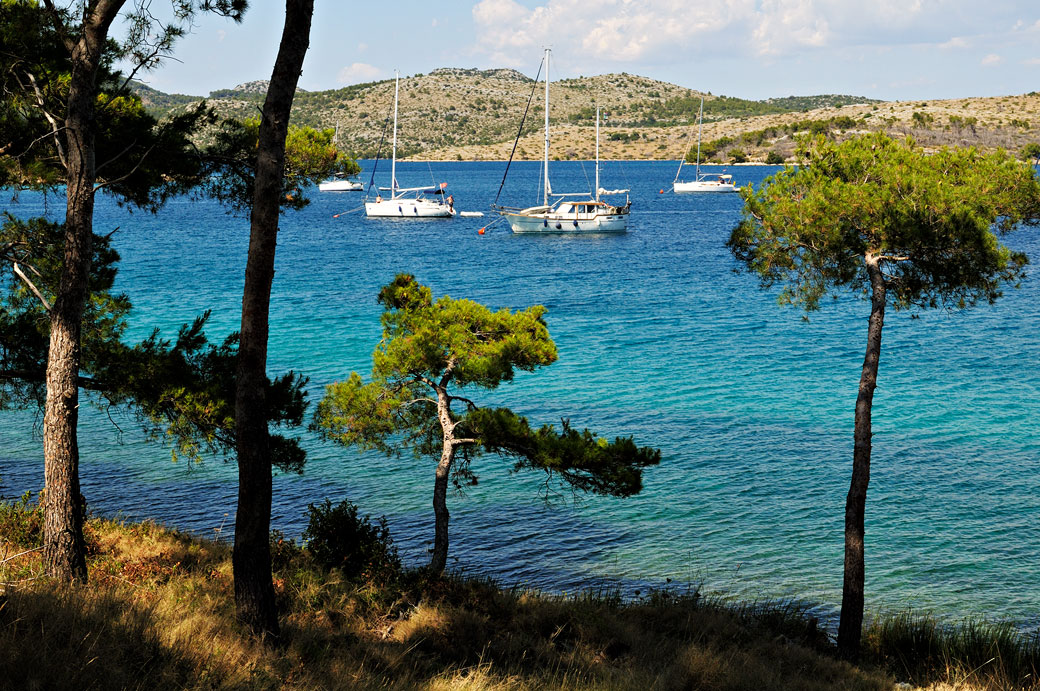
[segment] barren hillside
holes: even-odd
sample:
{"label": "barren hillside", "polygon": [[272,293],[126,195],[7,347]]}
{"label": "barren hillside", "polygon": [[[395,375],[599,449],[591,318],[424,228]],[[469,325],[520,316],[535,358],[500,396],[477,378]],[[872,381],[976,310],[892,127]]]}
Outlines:
{"label": "barren hillside", "polygon": [[[911,135],[924,146],[969,145],[1018,151],[1027,143],[1040,141],[1040,94],[934,101],[884,102],[839,95],[792,97],[755,101],[709,94],[648,78],[623,73],[562,80],[551,83],[552,157],[591,159],[594,151],[595,108],[601,107],[605,119],[601,135],[601,157],[608,159],[675,159],[682,155],[694,134],[700,97],[705,98],[705,159],[723,161],[764,161],[772,151],[772,160],[791,157],[797,133],[823,130],[835,136],[880,129],[898,136]],[[542,157],[543,85],[516,71],[442,68],[428,74],[401,78],[398,131],[398,153],[400,158],[466,160],[501,159],[508,156],[525,110],[531,103],[517,153],[520,158],[535,159]],[[384,155],[388,154],[394,85],[392,79],[320,92],[299,91],[293,113],[294,123],[335,129],[337,141],[347,152],[359,157],[373,157],[382,137]],[[209,102],[223,112],[241,117],[253,115],[263,96],[263,83],[253,82],[210,94]],[[181,108],[199,98],[164,94],[143,87],[140,92],[145,103],[160,113]]]}

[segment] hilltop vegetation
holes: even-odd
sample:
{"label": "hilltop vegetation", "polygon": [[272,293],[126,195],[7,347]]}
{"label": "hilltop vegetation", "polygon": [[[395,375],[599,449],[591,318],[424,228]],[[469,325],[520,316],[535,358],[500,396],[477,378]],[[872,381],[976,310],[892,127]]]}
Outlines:
{"label": "hilltop vegetation", "polygon": [[[603,157],[631,159],[677,159],[686,149],[702,96],[704,100],[704,141],[716,162],[775,162],[791,158],[796,134],[824,129],[833,137],[879,130],[894,136],[914,136],[923,146],[970,145],[985,149],[1003,147],[1016,152],[1040,140],[1040,93],[1004,97],[894,103],[841,94],[778,97],[757,101],[707,93],[635,75],[624,73],[556,80],[550,85],[554,158],[592,158],[596,107],[603,111]],[[439,68],[426,75],[403,77],[400,84],[398,153],[401,158],[478,160],[507,158],[529,99],[531,106],[517,154],[528,159],[541,157],[542,93],[530,77],[511,69]],[[293,124],[335,129],[337,143],[355,157],[373,157],[383,136],[390,137],[387,119],[392,113],[394,83],[392,78],[323,91],[298,91],[293,110]],[[265,82],[260,81],[211,92],[208,101],[222,113],[243,117],[252,116],[263,100]],[[139,84],[137,90],[147,108],[162,116],[199,101],[200,97],[164,94]]]}

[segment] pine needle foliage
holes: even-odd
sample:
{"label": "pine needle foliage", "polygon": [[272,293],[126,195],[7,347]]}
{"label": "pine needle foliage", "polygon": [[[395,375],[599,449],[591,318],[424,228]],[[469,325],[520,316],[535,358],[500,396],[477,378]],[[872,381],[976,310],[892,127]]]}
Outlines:
{"label": "pine needle foliage", "polygon": [[798,153],[800,166],[787,168],[766,180],[759,189],[745,189],[743,218],[727,242],[736,257],[767,286],[781,284],[780,302],[816,311],[824,296],[846,289],[864,292],[869,282],[863,258],[869,253],[879,256],[888,293],[895,308],[961,308],[998,299],[1003,285],[1018,285],[1028,258],[1001,245],[997,237],[1022,223],[1035,224],[1040,220],[1040,184],[1031,169],[1003,151],[984,154],[972,148],[943,149],[928,155],[910,139],[899,141],[879,133],[836,143],[821,137],[802,140]]}
{"label": "pine needle foliage", "polygon": [[557,351],[544,321],[545,308],[540,305],[517,311],[491,309],[470,300],[442,297],[434,301],[431,290],[405,273],[383,288],[377,300],[384,306],[382,340],[374,352],[371,382],[366,383],[356,371],[346,380],[329,385],[316,411],[313,427],[327,438],[346,446],[379,450],[391,456],[408,449],[417,457],[439,457],[434,506],[439,518],[435,557],[446,548],[447,511],[443,507],[443,490],[450,476],[457,488],[478,482],[470,461],[486,452],[515,459],[514,469],[537,469],[577,490],[617,496],[631,496],[641,490],[642,469],[658,464],[661,452],[619,437],[611,443],[587,430],[577,431],[564,419],[561,431],[549,424],[535,430],[526,419],[505,408],[486,408],[462,394],[472,389],[492,390],[513,379],[517,371],[533,371],[557,360]]}

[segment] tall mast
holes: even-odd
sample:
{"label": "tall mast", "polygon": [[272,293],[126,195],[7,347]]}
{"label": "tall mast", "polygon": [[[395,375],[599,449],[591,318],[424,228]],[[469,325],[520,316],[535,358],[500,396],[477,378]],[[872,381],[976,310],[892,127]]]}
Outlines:
{"label": "tall mast", "polygon": [[701,149],[702,117],[703,119],[703,95],[701,98],[700,105],[698,123],[698,143],[696,169],[696,179],[700,179],[699,168],[699,164]]}
{"label": "tall mast", "polygon": [[600,108],[597,106],[596,115],[596,135],[595,154],[596,158],[595,173],[595,200],[599,201],[600,197],[599,158],[599,139],[600,117]]}
{"label": "tall mast", "polygon": [[394,109],[394,118],[392,152],[391,197],[396,196],[397,185],[396,178],[396,139],[398,112],[399,73],[396,69],[395,72],[395,86]]}
{"label": "tall mast", "polygon": [[545,76],[544,141],[544,175],[543,204],[548,207],[549,205],[549,195],[550,185],[548,175],[549,171],[549,71],[550,48],[545,48],[544,58],[546,71]]}

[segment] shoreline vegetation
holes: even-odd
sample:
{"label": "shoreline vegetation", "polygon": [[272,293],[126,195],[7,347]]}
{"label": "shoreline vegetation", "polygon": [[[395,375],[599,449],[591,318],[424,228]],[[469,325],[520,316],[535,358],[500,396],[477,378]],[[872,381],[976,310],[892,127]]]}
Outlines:
{"label": "shoreline vegetation", "polygon": [[235,621],[230,545],[199,538],[149,522],[133,523],[92,518],[85,522],[92,584],[65,585],[41,575],[42,509],[26,494],[21,500],[0,502],[0,676],[10,688],[415,689],[487,690],[510,689],[1017,689],[1038,688],[1040,638],[1019,633],[1011,624],[970,621],[947,627],[928,615],[908,612],[875,620],[864,632],[863,656],[857,666],[838,659],[833,642],[805,606],[786,601],[735,603],[696,590],[654,591],[630,601],[611,591],[556,595],[500,586],[488,579],[450,575],[442,577],[399,567],[388,533],[361,519],[352,529],[391,550],[389,561],[373,560],[355,575],[325,566],[313,541],[304,548],[276,533],[271,536],[276,594],[284,624],[282,644],[273,649],[250,637]]}

